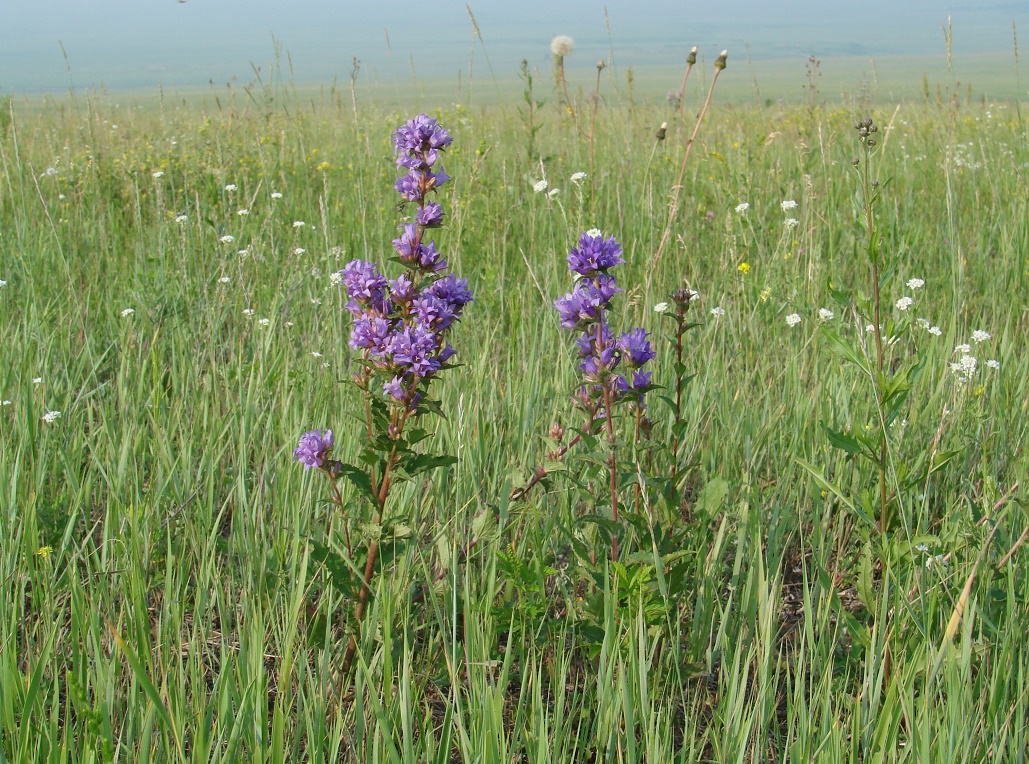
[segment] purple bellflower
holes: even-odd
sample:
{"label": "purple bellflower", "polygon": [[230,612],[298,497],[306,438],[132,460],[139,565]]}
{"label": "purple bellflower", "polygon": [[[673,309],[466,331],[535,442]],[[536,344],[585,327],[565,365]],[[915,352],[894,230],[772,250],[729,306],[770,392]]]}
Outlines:
{"label": "purple bellflower", "polygon": [[332,431],[327,429],[323,435],[318,429],[305,433],[300,437],[298,447],[293,451],[294,458],[308,468],[322,468],[328,452],[332,449],[334,442]]}

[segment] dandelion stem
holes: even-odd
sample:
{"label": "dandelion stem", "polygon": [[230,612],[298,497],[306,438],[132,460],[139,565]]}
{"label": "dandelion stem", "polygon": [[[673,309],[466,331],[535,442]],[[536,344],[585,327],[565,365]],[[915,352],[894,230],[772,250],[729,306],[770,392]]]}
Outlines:
{"label": "dandelion stem", "polygon": [[680,196],[682,189],[687,165],[692,148],[704,118],[711,102],[716,82],[722,69],[717,67],[712,78],[708,93],[690,138],[687,142],[677,182],[673,188],[672,202],[669,207],[668,220],[658,247],[651,264],[650,276],[651,278],[662,253],[669,239],[672,226],[679,210]]}

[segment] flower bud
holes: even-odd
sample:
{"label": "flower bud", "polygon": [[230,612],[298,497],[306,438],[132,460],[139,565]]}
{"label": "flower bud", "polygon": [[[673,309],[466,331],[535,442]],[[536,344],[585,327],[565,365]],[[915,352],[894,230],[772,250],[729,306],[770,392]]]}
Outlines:
{"label": "flower bud", "polygon": [[697,54],[698,48],[695,46],[693,46],[687,58],[687,64],[691,65],[695,64],[697,59]]}
{"label": "flower bud", "polygon": [[726,68],[727,50],[723,50],[719,55],[714,64],[716,69],[721,70]]}

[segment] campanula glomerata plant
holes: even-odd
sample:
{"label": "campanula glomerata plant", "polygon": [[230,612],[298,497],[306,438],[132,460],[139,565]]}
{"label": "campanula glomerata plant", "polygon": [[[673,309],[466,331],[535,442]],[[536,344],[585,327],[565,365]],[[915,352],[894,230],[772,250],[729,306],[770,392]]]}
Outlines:
{"label": "campanula glomerata plant", "polygon": [[[395,482],[456,461],[453,457],[415,452],[415,445],[427,437],[427,430],[416,426],[423,415],[442,413],[430,390],[432,382],[447,369],[456,353],[447,338],[473,297],[466,280],[447,272],[447,261],[427,233],[442,226],[445,216],[441,205],[429,197],[450,179],[438,161],[454,139],[435,120],[422,113],[397,129],[393,136],[397,165],[405,171],[394,186],[405,202],[416,204],[413,220],[403,224],[401,236],[392,242],[404,271],[394,279],[388,279],[373,262],[354,260],[333,277],[347,292],[346,309],[354,316],[349,345],[358,355],[354,382],[362,394],[364,427],[352,436],[364,440],[357,466],[330,458],[336,440],[332,430],[308,432],[302,435],[293,456],[307,468],[318,468],[331,482],[334,504],[348,511],[338,484],[341,477],[348,480],[371,508],[371,520],[345,513],[346,564],[336,569],[357,569],[361,549],[364,553],[362,579],[347,592],[354,597],[354,626],[359,628],[369,596],[384,528],[390,520],[387,502]],[[352,634],[344,662],[344,671],[348,668],[357,644]],[[356,544],[350,534],[360,528],[367,538]]]}

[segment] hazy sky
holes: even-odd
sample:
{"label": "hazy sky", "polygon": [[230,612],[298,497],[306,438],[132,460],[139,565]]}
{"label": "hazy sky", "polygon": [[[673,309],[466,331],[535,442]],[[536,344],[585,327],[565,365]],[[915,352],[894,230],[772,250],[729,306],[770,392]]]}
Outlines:
{"label": "hazy sky", "polygon": [[[362,60],[362,77],[411,80],[412,62],[419,77],[430,78],[466,72],[473,46],[472,26],[464,0],[436,0],[432,2],[323,0],[0,0],[0,93],[67,89],[70,77],[76,87],[143,88],[223,84],[235,76],[245,83],[253,78],[251,63],[266,68],[275,59],[275,40],[290,57],[298,82],[348,80],[353,58]],[[548,40],[555,34],[569,34],[577,41],[576,64],[607,57],[612,43],[617,64],[639,67],[680,63],[692,44],[711,56],[724,47],[741,58],[746,45],[753,60],[834,56],[944,53],[942,25],[953,16],[955,51],[1012,50],[1012,22],[1016,22],[1029,42],[1029,1],[950,0],[671,0],[521,0],[517,2],[470,0],[490,62],[499,76],[515,73],[522,58],[545,67],[549,61]],[[481,45],[473,53],[476,71],[487,70]],[[610,42],[604,8],[610,20]]]}

